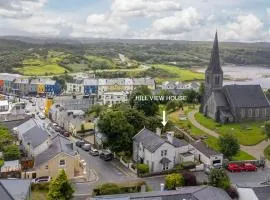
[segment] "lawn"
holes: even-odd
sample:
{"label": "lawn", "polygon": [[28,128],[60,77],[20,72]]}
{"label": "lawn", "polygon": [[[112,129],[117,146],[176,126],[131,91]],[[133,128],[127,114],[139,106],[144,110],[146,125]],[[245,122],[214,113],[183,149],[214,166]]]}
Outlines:
{"label": "lawn", "polygon": [[264,154],[265,158],[269,160],[270,162],[270,145],[266,147],[264,151]]}
{"label": "lawn", "polygon": [[47,64],[49,65],[33,66],[27,66],[20,68],[16,68],[15,70],[24,75],[32,76],[35,75],[39,76],[46,75],[58,74],[62,74],[64,73],[66,69],[62,67],[57,64]]}
{"label": "lawn", "polygon": [[[218,138],[216,138],[212,136],[207,134],[193,125],[193,124],[188,121],[190,120],[180,120],[179,118],[179,114],[182,112],[179,110],[174,112],[173,112],[168,115],[169,120],[178,127],[183,129],[190,134],[193,138],[198,139],[202,136],[206,136],[206,139],[204,139],[205,143],[210,147],[208,148],[214,149],[214,150],[219,152],[220,151],[219,149]],[[237,156],[233,157],[232,161],[233,160],[253,160],[256,159],[252,156],[246,153],[247,152],[240,151]],[[188,106],[184,106],[184,111],[183,111],[186,115],[192,110],[196,109],[197,108],[191,105],[186,105]]]}
{"label": "lawn", "polygon": [[47,191],[41,190],[32,190],[31,193],[31,200],[46,200],[47,198]]}
{"label": "lawn", "polygon": [[266,138],[263,132],[262,128],[264,124],[264,122],[250,122],[238,123],[224,124],[220,124],[214,121],[213,119],[205,117],[204,115],[200,113],[196,113],[195,116],[196,120],[201,124],[207,128],[215,131],[220,134],[231,133],[238,139],[240,144],[247,146],[250,146],[258,144]]}
{"label": "lawn", "polygon": [[166,78],[158,77],[157,80],[159,82],[163,82],[167,80],[187,81],[200,80],[204,80],[204,75],[205,74],[201,73],[194,72],[188,69],[184,68],[176,67],[177,66],[167,65],[156,64],[151,66],[162,69],[172,74],[175,74],[179,77],[173,78]]}

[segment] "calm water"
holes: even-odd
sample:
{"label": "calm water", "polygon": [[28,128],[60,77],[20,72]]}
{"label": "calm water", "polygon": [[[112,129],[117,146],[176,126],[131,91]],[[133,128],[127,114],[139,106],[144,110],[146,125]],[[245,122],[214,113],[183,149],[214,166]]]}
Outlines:
{"label": "calm water", "polygon": [[[240,84],[244,85],[251,84],[260,84],[262,88],[266,89],[270,88],[270,66],[269,68],[265,67],[245,66],[230,65],[226,65],[222,67],[224,74],[224,76],[229,78],[232,80],[226,80],[225,79],[224,84]],[[204,73],[206,69],[199,68],[196,71]]]}

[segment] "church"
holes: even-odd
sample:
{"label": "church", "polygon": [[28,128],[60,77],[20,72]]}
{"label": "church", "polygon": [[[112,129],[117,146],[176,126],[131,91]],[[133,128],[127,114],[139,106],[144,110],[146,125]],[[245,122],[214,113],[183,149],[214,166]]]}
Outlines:
{"label": "church", "polygon": [[216,33],[212,51],[209,65],[205,73],[205,88],[204,95],[202,101],[201,111],[204,115],[214,119],[218,122],[222,123],[241,122],[246,121],[265,120],[269,120],[270,114],[270,104],[262,89],[260,85],[235,85],[237,84],[223,86],[223,71],[221,67],[220,62],[218,39],[217,33]]}

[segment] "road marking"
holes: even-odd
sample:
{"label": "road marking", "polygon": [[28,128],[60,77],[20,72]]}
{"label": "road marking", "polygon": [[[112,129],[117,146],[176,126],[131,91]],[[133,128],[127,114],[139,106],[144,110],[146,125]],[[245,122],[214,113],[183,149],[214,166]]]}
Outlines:
{"label": "road marking", "polygon": [[127,172],[122,169],[117,165],[115,163],[111,162],[112,165],[120,171],[127,176],[130,176]]}

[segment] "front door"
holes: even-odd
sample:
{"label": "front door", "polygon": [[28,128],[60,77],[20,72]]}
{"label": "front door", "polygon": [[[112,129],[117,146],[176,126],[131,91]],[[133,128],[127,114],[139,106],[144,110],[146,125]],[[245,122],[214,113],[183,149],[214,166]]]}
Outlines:
{"label": "front door", "polygon": [[35,179],[36,177],[36,173],[32,173],[32,179]]}

